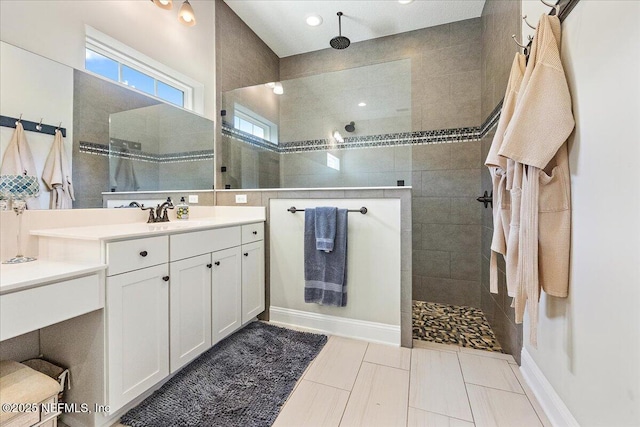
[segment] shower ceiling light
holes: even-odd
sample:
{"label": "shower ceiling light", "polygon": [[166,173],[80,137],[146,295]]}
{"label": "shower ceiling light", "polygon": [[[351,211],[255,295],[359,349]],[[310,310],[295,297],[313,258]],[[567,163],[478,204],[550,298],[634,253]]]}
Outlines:
{"label": "shower ceiling light", "polygon": [[414,1],[412,0],[398,0],[399,3],[404,5],[407,4],[411,3]]}
{"label": "shower ceiling light", "polygon": [[188,0],[185,0],[181,6],[178,15],[178,20],[185,25],[192,26],[196,25],[196,20],[195,15],[193,9]]}
{"label": "shower ceiling light", "polygon": [[365,102],[361,102],[357,105],[360,107],[363,107],[367,105]]}
{"label": "shower ceiling light", "polygon": [[155,5],[163,9],[168,10],[172,9],[173,6],[172,1],[173,0],[151,0]]}
{"label": "shower ceiling light", "polygon": [[306,19],[307,26],[308,25],[314,27],[322,24],[323,20],[321,16],[314,14],[313,15],[309,15]]}
{"label": "shower ceiling light", "polygon": [[282,95],[284,92],[282,84],[283,83],[277,82],[274,84],[273,91],[274,93],[278,95]]}

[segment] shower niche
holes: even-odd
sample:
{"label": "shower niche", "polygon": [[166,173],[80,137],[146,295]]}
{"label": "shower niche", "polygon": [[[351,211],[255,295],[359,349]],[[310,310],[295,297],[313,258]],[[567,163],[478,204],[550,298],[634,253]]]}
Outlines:
{"label": "shower niche", "polygon": [[221,173],[217,188],[305,188],[360,187],[411,185],[411,141],[412,119],[411,96],[411,61],[406,59],[321,74],[233,90],[223,94],[223,114],[217,165]]}

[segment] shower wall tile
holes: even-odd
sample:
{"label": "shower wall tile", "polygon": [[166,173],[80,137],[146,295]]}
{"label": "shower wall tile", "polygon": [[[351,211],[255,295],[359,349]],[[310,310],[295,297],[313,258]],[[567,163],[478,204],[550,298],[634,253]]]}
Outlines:
{"label": "shower wall tile", "polygon": [[477,281],[481,274],[481,254],[477,252],[451,252],[451,278],[455,279]]}
{"label": "shower wall tile", "polygon": [[446,224],[450,223],[451,217],[451,199],[446,197],[414,197],[412,205],[413,211],[413,220],[415,224]]}
{"label": "shower wall tile", "polygon": [[423,238],[423,247],[428,250],[442,250],[452,252],[461,252],[474,250],[480,246],[481,239],[479,227],[475,225],[433,224],[423,224],[422,230]]}
{"label": "shower wall tile", "polygon": [[471,306],[476,307],[480,307],[480,286],[478,281],[469,281],[441,278],[436,278],[420,276],[418,287],[414,286],[413,294],[413,298],[419,300],[445,304]]}
{"label": "shower wall tile", "polygon": [[451,169],[478,169],[482,167],[481,156],[481,145],[477,142],[464,142],[460,143],[450,144],[451,148]]}
{"label": "shower wall tile", "polygon": [[464,169],[460,170],[432,171],[422,171],[422,195],[426,197],[453,197],[471,197],[478,196],[480,192],[480,169]]}
{"label": "shower wall tile", "polygon": [[451,257],[449,252],[416,250],[414,248],[413,255],[413,273],[420,276],[436,277],[441,278],[451,278]]}
{"label": "shower wall tile", "polygon": [[473,224],[482,225],[483,205],[478,202],[475,198],[461,198],[453,197],[451,200],[451,211],[449,219],[452,224]]}

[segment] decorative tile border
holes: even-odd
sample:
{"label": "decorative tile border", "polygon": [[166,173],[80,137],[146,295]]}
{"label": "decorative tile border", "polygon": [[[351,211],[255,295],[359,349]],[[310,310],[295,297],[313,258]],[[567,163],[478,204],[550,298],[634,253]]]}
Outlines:
{"label": "decorative tile border", "polygon": [[129,151],[118,148],[114,148],[110,149],[108,145],[88,142],[84,141],[80,141],[79,146],[79,152],[84,153],[119,158],[127,158],[138,161],[148,162],[161,164],[196,161],[213,160],[214,156],[213,150],[206,150],[183,152],[160,154],[149,153],[135,150]]}
{"label": "decorative tile border", "polygon": [[275,145],[270,142],[234,128],[231,124],[226,122],[222,122],[222,134],[226,136],[251,145],[274,152],[283,154],[312,151],[338,150],[392,146],[419,145],[479,141],[497,125],[502,107],[502,100],[480,126],[472,127],[393,133],[366,136],[346,137],[342,143],[327,139],[322,139],[286,142]]}

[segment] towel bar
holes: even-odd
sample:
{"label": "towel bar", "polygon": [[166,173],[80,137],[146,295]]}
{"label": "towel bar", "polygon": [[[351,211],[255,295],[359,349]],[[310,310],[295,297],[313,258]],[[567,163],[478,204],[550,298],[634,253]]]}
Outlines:
{"label": "towel bar", "polygon": [[[365,207],[361,207],[360,209],[352,210],[348,210],[348,212],[358,212],[362,214],[366,214],[368,211],[369,210]],[[298,209],[295,207],[291,207],[286,210],[292,213],[300,212],[304,212],[306,210],[304,209]]]}

